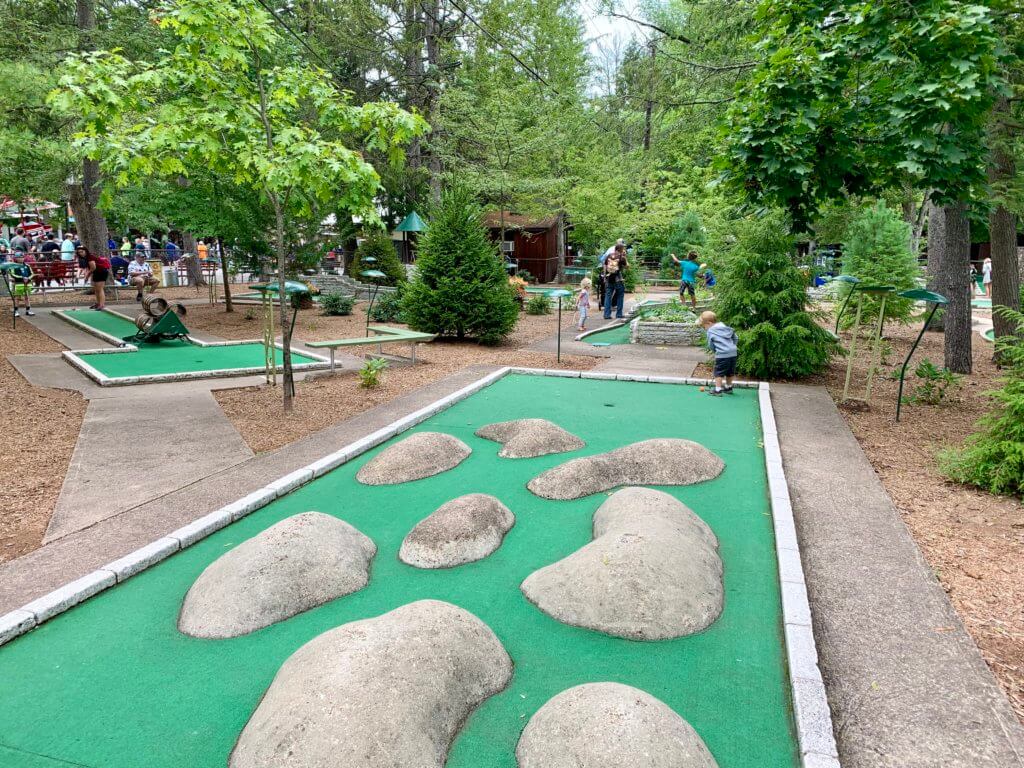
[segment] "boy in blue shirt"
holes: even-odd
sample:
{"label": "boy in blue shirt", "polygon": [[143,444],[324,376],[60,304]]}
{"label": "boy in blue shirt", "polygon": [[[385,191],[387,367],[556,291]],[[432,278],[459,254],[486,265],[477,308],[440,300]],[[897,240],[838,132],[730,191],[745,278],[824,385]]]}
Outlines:
{"label": "boy in blue shirt", "polygon": [[697,263],[698,253],[691,251],[687,256],[685,260],[679,260],[673,252],[670,256],[674,262],[680,265],[681,273],[681,279],[679,293],[681,300],[685,301],[685,293],[689,293],[692,308],[696,311],[696,302],[695,291],[697,275],[705,265]]}
{"label": "boy in blue shirt", "polygon": [[712,395],[733,394],[733,380],[736,370],[738,351],[738,338],[734,329],[718,321],[715,312],[706,311],[701,314],[699,322],[706,332],[708,348],[713,352],[715,360],[714,371],[714,389],[708,392]]}

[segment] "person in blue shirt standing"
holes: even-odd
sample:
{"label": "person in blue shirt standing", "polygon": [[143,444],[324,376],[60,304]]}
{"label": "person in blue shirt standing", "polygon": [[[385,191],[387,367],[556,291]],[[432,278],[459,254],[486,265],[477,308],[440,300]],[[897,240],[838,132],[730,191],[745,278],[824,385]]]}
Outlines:
{"label": "person in blue shirt standing", "polygon": [[692,250],[687,256],[685,260],[678,259],[675,253],[671,253],[671,258],[675,263],[680,265],[681,271],[681,279],[679,291],[680,298],[685,301],[685,294],[689,293],[692,308],[696,310],[696,302],[695,289],[697,276],[701,269],[704,265],[697,264],[698,254]]}

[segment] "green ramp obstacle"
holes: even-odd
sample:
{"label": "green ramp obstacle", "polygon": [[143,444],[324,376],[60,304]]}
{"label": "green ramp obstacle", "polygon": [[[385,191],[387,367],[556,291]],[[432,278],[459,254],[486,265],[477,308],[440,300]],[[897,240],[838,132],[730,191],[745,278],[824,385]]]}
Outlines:
{"label": "green ramp obstacle", "polygon": [[593,345],[602,346],[626,344],[630,344],[630,328],[628,322],[615,327],[604,330],[600,330],[587,335],[582,341]]}
{"label": "green ramp obstacle", "polygon": [[[72,764],[97,768],[176,768],[224,766],[237,738],[282,663],[299,647],[326,630],[425,598],[448,601],[475,614],[494,631],[516,664],[510,687],[485,701],[469,718],[453,743],[446,768],[516,768],[514,749],[527,720],[551,697],[573,685],[606,680],[632,685],[660,699],[694,726],[721,768],[795,768],[799,763],[784,645],[778,575],[756,390],[738,390],[731,398],[710,398],[690,386],[510,375],[413,428],[446,432],[469,444],[474,452],[455,469],[419,481],[389,486],[365,486],[355,481],[356,471],[383,448],[409,435],[408,431],[0,648],[0,763],[7,768]],[[682,437],[699,442],[725,460],[726,470],[715,480],[690,486],[662,488],[694,510],[716,533],[724,569],[725,602],[722,616],[702,633],[667,641],[637,642],[565,625],[537,610],[518,589],[531,572],[560,559],[592,540],[592,514],[608,495],[601,493],[573,501],[545,501],[526,490],[527,480],[569,458],[601,452],[651,437]],[[179,633],[175,625],[185,593],[203,570],[222,554],[288,516],[311,510],[336,515],[369,536],[378,546],[367,588],[248,635],[228,640],[198,640]],[[517,517],[499,549],[485,559],[451,569],[421,570],[402,564],[397,555],[402,540],[415,524],[448,500],[473,491],[496,495]],[[473,435],[481,425],[526,416],[548,419],[586,440],[586,447],[575,452],[514,460],[497,458],[500,445]]]}

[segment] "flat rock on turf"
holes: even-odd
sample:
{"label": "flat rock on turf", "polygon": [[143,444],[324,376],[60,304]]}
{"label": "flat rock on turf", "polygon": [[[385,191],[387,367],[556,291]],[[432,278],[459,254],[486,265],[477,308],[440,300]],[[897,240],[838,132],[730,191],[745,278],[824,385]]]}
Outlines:
{"label": "flat rock on turf", "polygon": [[475,435],[503,444],[498,456],[506,458],[527,458],[576,450],[585,446],[584,441],[555,424],[545,419],[531,418],[489,424],[477,430]]}
{"label": "flat rock on turf", "polygon": [[612,495],[594,514],[593,541],[562,560],[533,572],[520,586],[525,596],[545,613],[562,622],[619,637],[641,640],[663,640],[701,632],[719,617],[723,603],[722,563],[717,552],[717,540],[707,524],[682,503],[664,492],[643,488],[625,488]]}
{"label": "flat rock on turf", "polygon": [[623,684],[605,682],[580,685],[566,690],[549,700],[531,718],[518,743],[516,754],[519,768],[702,768],[717,768],[717,763],[698,734],[686,721],[664,703],[643,691]]}
{"label": "flat rock on turf", "polygon": [[391,445],[365,464],[357,473],[356,478],[359,482],[369,485],[386,485],[412,481],[432,476],[453,468],[470,455],[471,449],[464,443],[451,435],[435,432],[419,432]]}
{"label": "flat rock on turf", "polygon": [[495,497],[484,494],[470,494],[449,501],[417,524],[402,542],[399,554],[400,561],[419,568],[449,568],[482,559],[494,552],[501,544],[504,536],[515,523],[515,515]]}
{"label": "flat rock on turf", "polygon": [[201,638],[226,638],[244,635],[363,588],[368,583],[370,562],[376,553],[376,547],[370,539],[343,520],[318,512],[306,512],[285,519],[223,555],[208,566],[191,587],[184,600],[178,624],[179,630],[188,635]]}
{"label": "flat rock on turf", "polygon": [[529,490],[542,498],[560,500],[575,499],[623,485],[688,485],[715,479],[724,469],[724,462],[708,449],[693,441],[671,438],[658,438],[634,443],[605,453],[574,459],[551,468],[527,483]]}
{"label": "flat rock on turf", "polygon": [[230,768],[306,768],[310,766],[343,766],[347,768],[443,768],[450,745],[465,720],[480,703],[504,688],[512,676],[512,662],[498,639],[484,623],[468,612],[445,602],[425,600],[407,604],[377,618],[352,622],[322,634],[304,645],[285,661],[241,735],[229,761]]}

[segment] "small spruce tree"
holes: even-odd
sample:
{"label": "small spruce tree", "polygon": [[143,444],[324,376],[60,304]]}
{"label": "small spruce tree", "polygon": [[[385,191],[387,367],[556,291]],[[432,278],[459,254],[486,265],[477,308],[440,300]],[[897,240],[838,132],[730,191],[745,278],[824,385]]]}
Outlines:
{"label": "small spruce tree", "polygon": [[806,278],[793,261],[794,241],[782,217],[775,214],[742,224],[736,246],[727,258],[716,296],[715,309],[719,320],[736,329],[739,339],[738,371],[742,374],[762,379],[803,377],[821,371],[839,349],[832,334],[818,325],[807,309]]}
{"label": "small spruce tree", "polygon": [[484,343],[497,343],[514,328],[519,311],[501,259],[482,222],[482,210],[469,189],[456,185],[446,192],[430,217],[428,229],[420,242],[415,278],[408,284],[402,299],[402,314],[409,326],[415,330],[460,338],[475,338]]}
{"label": "small spruce tree", "polygon": [[[897,292],[916,287],[921,273],[916,254],[910,252],[910,228],[895,212],[880,202],[874,206],[865,209],[855,216],[849,225],[842,243],[843,249],[842,257],[843,273],[857,278],[865,285],[890,285],[895,287]],[[897,298],[894,292],[886,297],[886,319],[902,323],[909,322],[913,309],[913,303],[910,299]],[[877,319],[881,297],[865,294],[862,298],[864,302],[862,317],[867,320]],[[853,323],[854,315],[851,311],[843,319],[847,327]],[[848,284],[842,283],[841,297],[845,298],[850,289]]]}
{"label": "small spruce tree", "polygon": [[686,211],[674,220],[667,244],[660,261],[659,272],[660,277],[667,278],[677,277],[680,272],[679,266],[672,261],[671,254],[675,253],[680,260],[684,259],[687,253],[704,246],[706,242],[706,236],[699,215],[692,211]]}
{"label": "small spruce tree", "polygon": [[[385,274],[386,278],[380,279],[380,285],[397,286],[406,281],[406,270],[399,257],[392,241],[385,232],[378,230],[371,230],[366,236],[355,252],[353,260],[349,269],[352,277],[363,282],[375,282],[362,277],[362,272],[373,269],[378,270]],[[376,261],[366,262],[367,257],[375,258]]]}

